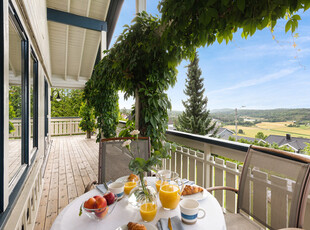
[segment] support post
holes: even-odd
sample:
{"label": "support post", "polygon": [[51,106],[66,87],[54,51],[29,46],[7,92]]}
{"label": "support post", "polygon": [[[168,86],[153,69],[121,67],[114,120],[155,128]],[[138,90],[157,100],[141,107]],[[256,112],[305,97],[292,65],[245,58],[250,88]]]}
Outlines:
{"label": "support post", "polygon": [[[135,94],[135,129],[138,130],[139,128],[139,122],[140,112],[140,108],[139,91],[138,93],[139,89],[137,88],[136,87]],[[143,11],[146,11],[146,0],[136,0],[136,13],[139,13]]]}

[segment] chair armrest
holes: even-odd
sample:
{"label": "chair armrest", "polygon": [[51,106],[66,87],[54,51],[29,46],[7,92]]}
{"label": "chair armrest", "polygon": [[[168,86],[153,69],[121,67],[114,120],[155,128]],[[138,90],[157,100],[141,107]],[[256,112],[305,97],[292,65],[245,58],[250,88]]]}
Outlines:
{"label": "chair armrest", "polygon": [[236,193],[238,193],[238,189],[236,189],[231,187],[219,186],[215,186],[217,187],[212,187],[205,189],[209,192],[210,192],[218,190],[227,190],[232,191]]}

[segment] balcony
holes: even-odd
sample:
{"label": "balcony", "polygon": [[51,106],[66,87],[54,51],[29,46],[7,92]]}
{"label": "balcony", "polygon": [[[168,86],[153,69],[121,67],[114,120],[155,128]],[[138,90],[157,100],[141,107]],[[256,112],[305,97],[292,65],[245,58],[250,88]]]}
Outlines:
{"label": "balcony", "polygon": [[[39,213],[36,220],[35,229],[49,229],[56,217],[67,204],[77,197],[83,194],[85,187],[89,182],[98,179],[98,145],[95,141],[95,138],[89,139],[85,139],[85,135],[76,135],[72,136],[54,136],[44,175],[43,195],[40,202]],[[166,136],[168,140],[187,147],[179,146],[176,152],[171,155],[171,159],[163,161],[163,167],[177,172],[183,177],[193,181],[197,184],[206,188],[212,186],[227,186],[238,188],[238,184],[243,162],[249,145],[240,143],[227,141],[174,131],[167,131]],[[236,213],[237,195],[220,191],[215,191],[213,194],[223,208],[224,212]],[[310,225],[310,199],[308,199],[305,217],[305,229],[308,229]],[[264,198],[266,202],[270,202],[270,192],[267,192]],[[267,216],[271,215],[271,210],[268,208],[264,211]],[[63,122],[62,127],[68,126],[70,121]],[[265,181],[269,188],[271,187],[270,181]],[[60,125],[56,123],[52,123],[55,127]]]}

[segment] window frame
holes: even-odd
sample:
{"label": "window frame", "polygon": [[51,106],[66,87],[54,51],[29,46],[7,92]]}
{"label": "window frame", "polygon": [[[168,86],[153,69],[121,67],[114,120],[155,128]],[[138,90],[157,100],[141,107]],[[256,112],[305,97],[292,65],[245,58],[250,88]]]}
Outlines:
{"label": "window frame", "polygon": [[[32,47],[31,50],[30,57],[33,61],[33,143],[33,147],[29,146],[29,152],[31,161],[30,164],[34,161],[36,153],[38,149],[38,98],[38,90],[39,92],[38,85],[38,77],[39,79],[38,72],[38,61],[35,54],[35,53]],[[30,95],[30,86],[29,89],[29,110],[31,105],[30,100],[31,100]],[[31,126],[30,121],[31,116],[29,114],[29,128],[30,126],[29,133],[30,133]],[[29,77],[29,82],[30,80],[30,75]],[[29,137],[29,142],[30,140],[30,135]]]}

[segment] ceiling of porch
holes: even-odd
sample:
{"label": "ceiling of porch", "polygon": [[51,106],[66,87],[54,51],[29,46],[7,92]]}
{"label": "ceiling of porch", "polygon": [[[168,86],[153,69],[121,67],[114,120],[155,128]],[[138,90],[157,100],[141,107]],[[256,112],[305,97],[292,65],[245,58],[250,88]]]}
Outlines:
{"label": "ceiling of porch", "polygon": [[[118,0],[114,1],[106,0],[47,0],[48,29],[49,35],[50,51],[52,78],[52,87],[67,88],[83,88],[85,83],[91,76],[101,42],[102,31],[107,31],[107,44],[109,44],[122,4],[124,0]],[[95,24],[97,28],[92,27]]]}

